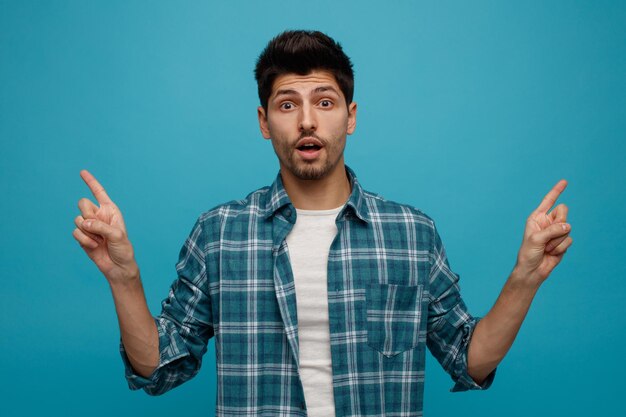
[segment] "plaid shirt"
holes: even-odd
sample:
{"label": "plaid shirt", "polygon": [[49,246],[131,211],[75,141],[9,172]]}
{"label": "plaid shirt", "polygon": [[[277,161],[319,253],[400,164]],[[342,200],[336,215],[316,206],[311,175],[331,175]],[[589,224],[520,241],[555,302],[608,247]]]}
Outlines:
{"label": "plaid shirt", "polygon": [[[298,328],[294,282],[285,238],[295,224],[296,214],[279,176],[273,184],[253,192],[244,199],[219,206],[201,215],[181,250],[177,266],[178,276],[162,306],[162,314],[156,319],[159,335],[160,363],[149,379],[134,374],[121,346],[129,386],[154,395],[161,394],[193,377],[198,371],[210,337],[215,336],[217,368],[217,416],[306,416],[306,406],[298,368]],[[488,388],[494,373],[479,387],[467,373],[467,347],[477,320],[468,313],[459,293],[458,276],[451,271],[443,247],[432,220],[417,209],[386,200],[361,188],[353,172],[346,168],[353,191],[335,221],[339,232],[331,245],[328,260],[328,302],[334,397],[336,416],[422,416],[426,345],[455,382],[453,391]]]}

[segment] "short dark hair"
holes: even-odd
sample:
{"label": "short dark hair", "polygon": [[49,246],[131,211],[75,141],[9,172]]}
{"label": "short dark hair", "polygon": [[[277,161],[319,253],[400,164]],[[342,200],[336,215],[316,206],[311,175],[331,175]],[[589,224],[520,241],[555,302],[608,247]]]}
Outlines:
{"label": "short dark hair", "polygon": [[327,70],[333,74],[346,100],[347,106],[352,102],[354,89],[354,75],[350,58],[344,53],[340,44],[325,34],[318,31],[291,30],[283,32],[272,39],[258,57],[255,69],[255,78],[257,82],[259,99],[263,108],[267,111],[268,101],[271,94],[274,81],[278,76],[290,73],[306,75],[315,70]]}

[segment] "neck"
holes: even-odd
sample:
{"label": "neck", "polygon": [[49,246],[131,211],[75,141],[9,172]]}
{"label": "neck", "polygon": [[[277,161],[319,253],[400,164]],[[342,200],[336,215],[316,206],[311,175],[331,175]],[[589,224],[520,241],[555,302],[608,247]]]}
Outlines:
{"label": "neck", "polygon": [[304,180],[296,177],[281,165],[281,175],[284,187],[292,203],[297,209],[310,210],[326,210],[336,208],[342,206],[348,200],[351,190],[351,186],[345,170],[345,166],[342,158],[332,171],[322,178],[314,180]]}

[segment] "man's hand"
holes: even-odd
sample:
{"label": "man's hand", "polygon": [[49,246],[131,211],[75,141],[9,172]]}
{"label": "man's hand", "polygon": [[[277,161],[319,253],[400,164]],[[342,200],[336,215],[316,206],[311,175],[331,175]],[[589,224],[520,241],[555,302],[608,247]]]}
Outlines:
{"label": "man's hand", "polygon": [[557,183],[527,220],[523,241],[518,256],[516,266],[491,310],[477,325],[472,336],[468,350],[468,373],[480,385],[496,367],[508,351],[512,344],[526,315],[537,290],[561,260],[566,251],[572,243],[572,239],[569,235],[571,228],[567,222],[567,208],[563,203],[549,211],[568,184],[564,179]]}
{"label": "man's hand", "polygon": [[159,364],[159,343],[158,332],[155,322],[150,313],[146,302],[132,246],[127,236],[126,229],[121,212],[98,182],[88,171],[84,170],[79,173],[99,203],[99,207],[86,198],[81,199],[78,204],[81,214],[75,218],[76,228],[72,234],[87,254],[105,276],[111,287],[119,323],[122,340],[126,354],[135,372],[146,378],[152,374]]}
{"label": "man's hand", "polygon": [[568,207],[561,203],[551,211],[550,210],[567,185],[566,180],[560,180],[544,198],[542,202],[527,220],[522,244],[518,255],[515,270],[520,274],[515,274],[529,284],[537,286],[544,282],[552,271],[559,263],[567,250],[573,242],[570,235],[571,227],[567,222]]}
{"label": "man's hand", "polygon": [[98,181],[87,170],[81,170],[80,175],[90,189],[99,204],[99,207],[87,198],[82,198],[78,203],[81,214],[75,218],[76,229],[73,230],[73,235],[90,258],[105,276],[111,285],[118,283],[123,283],[139,278],[139,270],[135,261],[133,248],[127,236],[125,224],[121,212],[109,197]]}

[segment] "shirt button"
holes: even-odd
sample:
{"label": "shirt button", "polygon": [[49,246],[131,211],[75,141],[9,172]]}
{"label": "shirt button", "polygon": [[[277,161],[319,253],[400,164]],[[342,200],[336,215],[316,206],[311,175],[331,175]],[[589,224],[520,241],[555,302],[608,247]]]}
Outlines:
{"label": "shirt button", "polygon": [[285,212],[284,211],[286,217],[290,217],[292,213],[290,209],[286,209]]}

